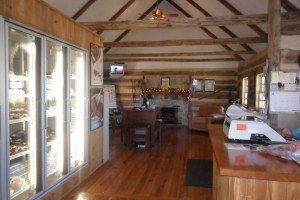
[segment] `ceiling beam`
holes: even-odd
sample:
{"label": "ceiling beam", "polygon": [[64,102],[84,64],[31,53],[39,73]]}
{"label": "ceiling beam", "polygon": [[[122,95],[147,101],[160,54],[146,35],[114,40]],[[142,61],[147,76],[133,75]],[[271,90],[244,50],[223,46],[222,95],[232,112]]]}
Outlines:
{"label": "ceiling beam", "polygon": [[281,7],[283,7],[286,11],[291,12],[299,11],[299,9],[287,0],[281,0],[280,3],[281,3]]}
{"label": "ceiling beam", "polygon": [[237,58],[220,58],[202,59],[195,59],[177,58],[104,58],[104,62],[142,62],[210,62],[223,61],[221,62],[228,61],[240,61],[243,59]]}
{"label": "ceiling beam", "polygon": [[201,27],[212,26],[238,25],[243,24],[250,24],[265,23],[267,20],[267,14],[259,14],[257,15],[250,15],[228,16],[207,17],[191,18],[170,18],[166,19],[146,20],[140,20],[118,21],[107,21],[91,22],[87,22],[81,23],[84,25],[93,30],[110,30],[133,29],[157,28],[166,28],[189,27],[193,27],[197,26]]}
{"label": "ceiling beam", "polygon": [[[138,19],[138,20],[142,20],[143,19],[155,9],[163,0],[157,0],[157,2],[156,2],[143,13]],[[117,37],[114,41],[114,42],[118,42],[126,36],[130,31],[131,30],[125,30],[124,32]],[[104,54],[106,54],[110,49],[111,48],[107,48],[104,50]]]}
{"label": "ceiling beam", "polygon": [[106,54],[105,57],[108,58],[127,57],[125,58],[136,57],[166,57],[191,56],[204,56],[223,55],[230,55],[249,54],[253,54],[256,52],[246,51],[217,51],[213,52],[190,52],[172,53],[135,53],[117,54]]}
{"label": "ceiling beam", "polygon": [[[211,17],[212,15],[207,12],[207,11],[194,1],[192,0],[187,0],[188,2],[201,12],[207,17]],[[220,26],[218,27],[230,36],[230,37],[237,38],[238,36],[231,31],[226,27],[224,26]],[[245,44],[241,44],[241,46],[243,46],[246,50],[250,51],[254,51],[249,45]]]}
{"label": "ceiling beam", "polygon": [[139,41],[119,42],[106,42],[104,43],[104,47],[155,47],[170,46],[174,46],[195,45],[210,45],[227,44],[231,44],[252,43],[266,43],[268,38],[264,37],[243,37],[241,38],[228,38],[208,39],[197,39],[177,40],[172,40],[152,41]]}
{"label": "ceiling beam", "polygon": [[75,20],[77,20],[90,6],[97,0],[89,0],[84,6],[77,11],[75,15],[74,14],[72,18]]}
{"label": "ceiling beam", "polygon": [[[121,8],[119,8],[121,9],[117,11],[109,20],[110,21],[114,21],[126,10],[133,4],[135,0],[130,0]],[[98,32],[96,33],[101,34],[103,32],[103,28],[102,30],[98,30]]]}
{"label": "ceiling beam", "polygon": [[[191,18],[192,16],[177,4],[174,1],[168,0],[169,3],[178,10],[183,13],[186,17]],[[214,39],[217,39],[218,37],[208,29],[204,27],[200,27],[200,29],[204,32],[210,37]],[[233,49],[227,45],[225,45],[221,44],[221,46],[225,49],[229,51],[232,51]],[[234,57],[243,59],[242,58],[240,55],[239,55],[234,55]]]}
{"label": "ceiling beam", "polygon": [[[110,30],[133,29],[139,29],[156,28],[160,28],[197,27],[215,26],[234,25],[247,24],[266,23],[268,15],[266,14],[258,14],[256,15],[244,15],[224,16],[210,17],[188,18],[171,18],[167,19],[145,20],[140,20],[118,21],[107,21],[91,22],[87,22],[81,23],[86,26],[92,30]],[[300,21],[300,11],[296,12],[282,13],[282,22],[290,23],[292,21]],[[266,37],[267,35],[262,36]]]}
{"label": "ceiling beam", "polygon": [[[290,12],[281,14],[281,34],[284,35],[300,35],[300,18],[297,13],[300,13],[300,11],[296,11],[298,12]],[[286,17],[288,14],[288,18]]]}
{"label": "ceiling beam", "polygon": [[[234,14],[237,15],[243,15],[243,14],[227,1],[225,0],[218,0],[219,2]],[[260,36],[265,36],[263,37],[267,36],[267,33],[263,32],[265,31],[263,30],[259,27],[256,25],[247,25]]]}

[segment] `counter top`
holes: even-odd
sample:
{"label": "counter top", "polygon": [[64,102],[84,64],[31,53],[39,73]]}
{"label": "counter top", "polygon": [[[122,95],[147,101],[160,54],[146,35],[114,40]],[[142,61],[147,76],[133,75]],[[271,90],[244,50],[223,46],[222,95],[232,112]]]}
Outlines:
{"label": "counter top", "polygon": [[217,162],[217,169],[221,176],[231,176],[244,178],[259,179],[275,181],[296,182],[300,182],[300,165],[299,165],[293,161],[284,160],[278,157],[255,151],[247,150],[238,150],[228,149],[224,144],[228,141],[223,131],[223,125],[218,125],[210,124],[208,130],[209,128],[209,134],[216,162]]}

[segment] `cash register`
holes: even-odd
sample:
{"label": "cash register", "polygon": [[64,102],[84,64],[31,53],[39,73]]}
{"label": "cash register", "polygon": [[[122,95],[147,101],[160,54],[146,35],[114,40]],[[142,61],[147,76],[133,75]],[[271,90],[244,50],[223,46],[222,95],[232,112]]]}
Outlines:
{"label": "cash register", "polygon": [[269,144],[274,143],[285,143],[286,141],[281,135],[274,130],[265,122],[267,117],[263,114],[258,112],[248,110],[244,107],[238,104],[232,104],[227,109],[225,118],[223,126],[223,131],[230,141],[238,141],[245,142],[245,141]]}

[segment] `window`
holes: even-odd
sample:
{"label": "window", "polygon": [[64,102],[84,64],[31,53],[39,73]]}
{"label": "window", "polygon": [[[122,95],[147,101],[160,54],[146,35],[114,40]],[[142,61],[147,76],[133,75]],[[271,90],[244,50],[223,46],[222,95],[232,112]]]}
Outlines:
{"label": "window", "polygon": [[265,107],[266,102],[265,98],[266,92],[266,75],[262,73],[256,76],[256,108],[260,109],[264,109]]}
{"label": "window", "polygon": [[248,103],[248,77],[246,77],[242,79],[242,103],[243,105],[247,105]]}

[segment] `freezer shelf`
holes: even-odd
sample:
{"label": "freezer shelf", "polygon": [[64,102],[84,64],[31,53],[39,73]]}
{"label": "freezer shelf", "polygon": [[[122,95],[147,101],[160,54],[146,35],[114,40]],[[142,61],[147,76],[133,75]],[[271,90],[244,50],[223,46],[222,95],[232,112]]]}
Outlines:
{"label": "freezer shelf", "polygon": [[27,150],[14,154],[10,156],[10,160],[12,160],[22,156],[26,155],[30,153],[30,149],[28,150]]}
{"label": "freezer shelf", "polygon": [[13,124],[17,123],[26,122],[31,120],[31,118],[20,118],[22,119],[17,119],[9,120],[9,124]]}

